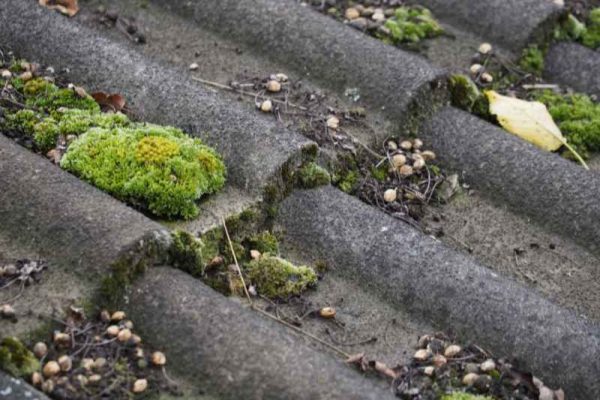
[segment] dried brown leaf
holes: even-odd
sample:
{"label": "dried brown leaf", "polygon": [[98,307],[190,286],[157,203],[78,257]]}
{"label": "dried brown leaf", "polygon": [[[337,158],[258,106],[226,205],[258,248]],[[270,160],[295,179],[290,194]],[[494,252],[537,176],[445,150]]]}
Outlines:
{"label": "dried brown leaf", "polygon": [[97,92],[90,94],[94,99],[101,107],[103,111],[110,111],[117,112],[122,111],[126,104],[125,98],[119,94],[110,94],[103,92]]}
{"label": "dried brown leaf", "polygon": [[53,10],[57,10],[63,14],[72,17],[78,13],[79,9],[78,0],[39,0],[40,5],[48,8]]}

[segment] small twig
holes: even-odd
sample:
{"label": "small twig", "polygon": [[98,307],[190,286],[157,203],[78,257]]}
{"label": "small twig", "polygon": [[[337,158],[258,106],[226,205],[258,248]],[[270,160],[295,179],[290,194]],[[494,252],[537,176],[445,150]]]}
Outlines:
{"label": "small twig", "polygon": [[221,217],[223,227],[226,234],[227,241],[238,273],[243,285],[245,294],[252,308],[253,303],[247,288],[243,275],[236,256],[228,230],[226,224],[224,217]]}
{"label": "small twig", "polygon": [[[224,85],[216,82],[210,81],[196,77],[192,77],[192,80],[211,86],[217,88],[233,92],[247,96],[257,98],[259,95],[256,93],[249,92],[237,89],[230,86]],[[308,111],[308,108],[295,104],[276,99],[270,99],[272,102],[280,104],[299,109],[304,111]]]}
{"label": "small twig", "polygon": [[334,343],[338,345],[345,346],[353,346],[367,344],[372,343],[377,341],[377,337],[371,337],[367,339],[361,340],[354,342],[342,342],[336,339],[330,329],[326,328],[325,331],[329,336]]}

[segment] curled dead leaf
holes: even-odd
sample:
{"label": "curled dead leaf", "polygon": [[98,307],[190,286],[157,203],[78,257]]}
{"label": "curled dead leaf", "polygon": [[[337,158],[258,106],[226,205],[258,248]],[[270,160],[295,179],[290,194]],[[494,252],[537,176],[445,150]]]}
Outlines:
{"label": "curled dead leaf", "polygon": [[40,5],[53,10],[57,10],[63,14],[72,17],[78,13],[79,9],[78,0],[39,0]]}
{"label": "curled dead leaf", "polygon": [[110,94],[103,92],[95,92],[91,94],[94,99],[100,106],[103,111],[107,111],[118,112],[123,110],[125,106],[126,102],[124,97],[119,94]]}

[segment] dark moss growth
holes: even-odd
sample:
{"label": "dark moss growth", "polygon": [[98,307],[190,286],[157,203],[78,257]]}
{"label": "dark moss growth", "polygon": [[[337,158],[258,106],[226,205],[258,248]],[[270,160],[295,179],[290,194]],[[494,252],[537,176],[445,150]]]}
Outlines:
{"label": "dark moss growth", "polygon": [[556,93],[552,91],[544,91],[537,94],[535,98],[546,105],[550,113],[569,142],[583,157],[590,151],[596,152],[600,151],[600,104],[594,102],[589,96],[582,94],[569,94],[565,95]]}
{"label": "dark moss growth", "polygon": [[315,285],[317,281],[317,276],[315,272],[312,268],[304,266],[296,266],[284,259],[264,254],[261,258],[254,260],[247,264],[246,269],[248,276],[253,284],[257,286],[259,293],[270,298],[280,298],[284,299],[296,295],[300,294],[309,287]]}
{"label": "dark moss growth", "polygon": [[316,260],[314,264],[314,269],[319,275],[323,275],[324,273],[328,271],[329,267],[328,262],[324,260]]}
{"label": "dark moss growth", "polygon": [[172,265],[194,276],[198,277],[203,275],[205,267],[208,261],[203,255],[204,246],[201,240],[196,238],[188,232],[178,230],[171,233],[173,244],[169,250],[170,258]]}
{"label": "dark moss growth", "polygon": [[268,231],[264,231],[264,232],[254,235],[244,241],[244,245],[249,249],[253,250],[257,250],[262,253],[279,254],[279,241],[275,235]]}
{"label": "dark moss growth", "polygon": [[331,177],[328,171],[320,166],[314,162],[309,162],[300,168],[297,173],[298,181],[299,185],[303,188],[309,189],[321,186],[329,185],[331,182]]}
{"label": "dark moss growth", "polygon": [[34,372],[40,370],[40,363],[30,350],[29,351],[16,337],[5,337],[0,344],[0,369],[1,369],[16,377],[29,377]]}
{"label": "dark moss growth", "polygon": [[356,188],[358,181],[359,177],[359,173],[353,170],[347,172],[338,182],[338,187],[346,193],[352,193]]}
{"label": "dark moss growth", "polygon": [[470,112],[473,108],[478,100],[483,97],[476,84],[467,76],[460,74],[455,74],[450,77],[448,86],[450,91],[452,104],[457,107]]}
{"label": "dark moss growth", "polygon": [[522,69],[527,72],[534,74],[540,77],[544,69],[544,53],[537,45],[533,45],[523,50],[523,52],[519,64]]}
{"label": "dark moss growth", "polygon": [[584,45],[593,49],[600,47],[600,7],[591,10],[588,18],[586,31],[582,34],[582,42]]}

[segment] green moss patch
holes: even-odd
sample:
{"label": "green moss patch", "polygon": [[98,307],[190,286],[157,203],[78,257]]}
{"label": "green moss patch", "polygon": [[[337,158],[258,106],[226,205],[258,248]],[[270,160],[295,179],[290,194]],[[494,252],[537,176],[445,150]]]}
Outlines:
{"label": "green moss patch", "polygon": [[297,174],[298,180],[299,185],[304,188],[308,189],[313,188],[320,186],[329,185],[331,182],[331,177],[328,171],[314,162],[307,163],[299,169]]}
{"label": "green moss patch", "polygon": [[523,50],[522,56],[519,63],[520,67],[525,71],[536,75],[541,77],[544,67],[544,53],[537,45],[533,45]]}
{"label": "green moss patch", "polygon": [[119,199],[156,216],[166,218],[193,218],[200,212],[195,202],[205,195],[215,192],[224,186],[226,171],[222,160],[215,150],[205,145],[198,139],[187,136],[180,130],[172,127],[134,122],[122,113],[102,113],[97,102],[82,89],[76,87],[60,88],[48,79],[39,77],[22,82],[16,77],[10,80],[12,94],[24,105],[5,109],[2,127],[34,150],[46,154],[52,150],[48,157],[58,161],[61,157],[60,166]]}
{"label": "green moss patch", "polygon": [[295,295],[299,295],[310,286],[316,285],[317,280],[317,276],[315,272],[312,268],[305,266],[296,266],[284,259],[264,254],[259,259],[253,260],[247,264],[245,269],[252,283],[257,286],[259,293],[270,298],[288,298]]}
{"label": "green moss patch", "polygon": [[443,31],[439,24],[433,17],[430,11],[424,7],[414,6],[402,6],[395,9],[394,15],[385,22],[384,26],[389,31],[389,35],[383,35],[383,39],[391,42],[395,44],[404,43],[417,43],[424,39],[431,38],[441,35]]}
{"label": "green moss patch", "polygon": [[542,91],[535,96],[535,99],[545,104],[556,123],[557,123],[563,134],[567,136],[569,142],[580,154],[584,155],[590,151],[596,152],[600,151],[600,104],[594,102],[589,96],[582,94],[561,94],[550,91]]}
{"label": "green moss patch", "polygon": [[62,167],[94,185],[118,198],[146,209],[155,215],[170,218],[180,217],[187,218],[194,218],[199,211],[195,201],[206,194],[215,192],[223,186],[225,181],[225,167],[217,153],[198,139],[188,137],[175,128],[146,124],[139,124],[129,128],[117,128],[113,129],[93,128],[71,144],[61,162]]}
{"label": "green moss patch", "polygon": [[34,372],[40,370],[40,364],[31,351],[29,351],[16,337],[5,337],[0,343],[0,369],[1,369],[16,377],[29,377]]}
{"label": "green moss patch", "polygon": [[555,31],[555,39],[562,40],[568,40],[577,41],[588,47],[595,49],[600,47],[600,8],[594,8],[590,13],[586,23],[580,21],[574,16],[570,14]]}

